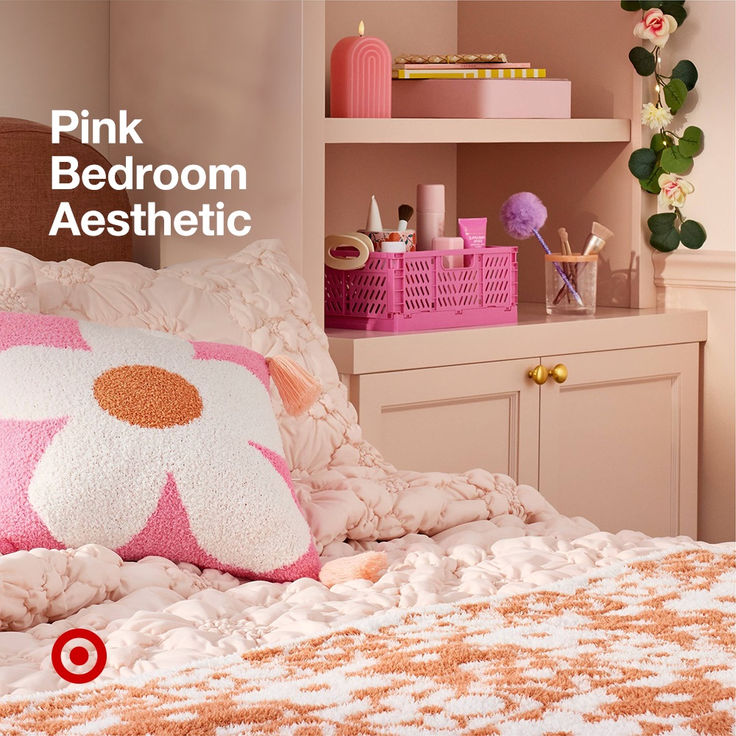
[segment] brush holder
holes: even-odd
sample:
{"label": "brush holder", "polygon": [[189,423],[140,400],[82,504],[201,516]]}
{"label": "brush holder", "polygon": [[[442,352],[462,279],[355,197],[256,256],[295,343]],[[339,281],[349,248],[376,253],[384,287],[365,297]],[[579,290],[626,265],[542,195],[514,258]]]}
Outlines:
{"label": "brush holder", "polygon": [[[546,308],[547,314],[594,314],[596,306],[597,276],[597,255],[572,255],[552,254],[545,256]],[[578,303],[570,289],[559,273],[558,268],[562,271],[582,300],[582,305]]]}

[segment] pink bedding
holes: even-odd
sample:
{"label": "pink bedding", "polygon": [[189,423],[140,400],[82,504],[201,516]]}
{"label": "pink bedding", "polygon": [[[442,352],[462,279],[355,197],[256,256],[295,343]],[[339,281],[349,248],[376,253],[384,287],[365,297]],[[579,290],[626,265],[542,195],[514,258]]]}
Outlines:
{"label": "pink bedding", "polygon": [[313,320],[301,278],[292,271],[278,243],[260,240],[229,259],[213,259],[155,271],[130,263],[101,264],[92,267],[76,262],[44,263],[15,250],[0,248],[0,308],[60,314],[111,324],[143,326],[170,331],[191,339],[239,343],[265,354],[284,353],[300,358],[320,380],[325,392],[304,417],[287,417],[273,393],[284,446],[299,497],[324,561],[366,550],[386,550],[390,566],[375,584],[360,579],[329,588],[308,578],[289,584],[241,582],[228,575],[156,558],[125,564],[110,550],[91,545],[70,551],[33,550],[0,557],[0,687],[0,694],[26,694],[69,686],[51,669],[50,652],[54,640],[68,628],[83,627],[98,632],[110,655],[99,682],[180,666],[323,632],[381,611],[440,603],[453,604],[499,593],[524,591],[650,553],[709,547],[686,538],[652,539],[635,532],[603,533],[585,519],[561,517],[537,490],[481,469],[457,474],[402,472],[386,462],[375,448],[362,440],[355,414],[328,353],[325,335]]}

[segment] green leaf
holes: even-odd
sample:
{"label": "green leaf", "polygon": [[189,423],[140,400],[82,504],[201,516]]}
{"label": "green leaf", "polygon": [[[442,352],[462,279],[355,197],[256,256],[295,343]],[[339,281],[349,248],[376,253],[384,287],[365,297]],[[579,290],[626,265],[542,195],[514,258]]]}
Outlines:
{"label": "green leaf", "polygon": [[665,100],[672,113],[675,113],[683,104],[687,96],[687,88],[684,82],[678,78],[673,78],[664,87]]}
{"label": "green leaf", "polygon": [[680,235],[682,243],[685,247],[692,249],[699,249],[704,243],[706,239],[706,233],[703,227],[699,222],[692,220],[687,220],[681,224]]}
{"label": "green leaf", "polygon": [[678,246],[680,242],[680,237],[678,232],[674,227],[668,230],[659,232],[653,232],[650,238],[650,244],[657,250],[661,252],[669,252],[675,250]]}
{"label": "green leaf", "polygon": [[648,218],[647,223],[652,233],[665,233],[674,228],[676,216],[674,212],[664,213],[656,214]]}
{"label": "green leaf", "polygon": [[692,157],[684,156],[680,153],[679,146],[674,146],[666,149],[662,152],[660,164],[665,172],[677,174],[683,174],[689,171],[693,163]]}
{"label": "green leaf", "polygon": [[698,154],[702,149],[703,132],[698,126],[688,126],[685,130],[679,141],[678,146],[680,152],[683,156],[692,157]]}
{"label": "green leaf", "polygon": [[673,144],[671,139],[669,136],[657,133],[652,136],[650,148],[656,152],[659,152]]}
{"label": "green leaf", "polygon": [[664,173],[662,167],[656,167],[652,173],[648,178],[639,178],[640,185],[643,190],[657,195],[661,189],[658,183],[658,180],[662,173]]}
{"label": "green leaf", "polygon": [[650,148],[642,148],[634,151],[630,156],[628,164],[629,169],[634,176],[641,179],[649,177],[654,169],[656,163],[657,157],[656,153]]}
{"label": "green leaf", "polygon": [[633,11],[637,11],[641,10],[641,6],[638,0],[621,0],[620,4],[622,9],[629,12]]}
{"label": "green leaf", "polygon": [[687,17],[687,13],[682,3],[665,1],[661,3],[660,7],[664,13],[672,16],[677,21],[678,27],[682,25]]}
{"label": "green leaf", "polygon": [[640,5],[641,9],[646,11],[646,10],[657,7],[660,7],[661,3],[661,0],[641,0]]}
{"label": "green leaf", "polygon": [[685,59],[678,62],[672,70],[672,77],[680,79],[685,85],[688,90],[692,90],[696,85],[698,78],[698,72],[696,66],[689,60]]}
{"label": "green leaf", "polygon": [[654,55],[642,46],[636,46],[631,49],[628,56],[637,73],[641,76],[648,76],[655,72],[656,62]]}

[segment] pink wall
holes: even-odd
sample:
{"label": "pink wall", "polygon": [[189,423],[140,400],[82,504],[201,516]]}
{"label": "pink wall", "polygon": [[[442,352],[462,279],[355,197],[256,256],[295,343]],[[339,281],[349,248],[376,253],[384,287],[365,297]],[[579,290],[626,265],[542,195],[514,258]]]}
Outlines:
{"label": "pink wall", "polygon": [[[370,195],[374,193],[380,203],[384,227],[396,226],[398,220],[397,209],[401,203],[415,205],[416,183],[444,183],[446,187],[447,213],[447,234],[455,234],[457,147],[453,144],[439,145],[341,145],[327,145],[326,158],[326,228],[328,233],[342,232],[364,227]],[[430,2],[372,0],[368,3],[349,0],[329,0],[326,4],[325,78],[329,80],[329,59],[332,48],[340,38],[356,34],[359,21],[364,19],[367,35],[376,35],[387,43],[393,55],[443,50],[449,53],[457,49],[457,7],[454,1],[441,0]]]}
{"label": "pink wall", "polygon": [[[501,245],[514,243],[504,232],[498,220],[499,205],[513,192],[527,189],[538,194],[548,208],[548,221],[542,233],[552,250],[559,250],[558,227],[567,227],[573,249],[580,249],[594,219],[610,227],[616,234],[599,259],[599,304],[611,306],[630,306],[629,292],[632,266],[638,265],[634,258],[632,219],[635,211],[626,165],[631,146],[616,143],[556,144],[463,145],[458,148],[458,192],[463,216],[487,216],[489,221],[488,242]],[[618,2],[486,2],[464,0],[458,3],[459,48],[466,50],[486,49],[490,37],[496,50],[504,52],[510,59],[525,60],[546,68],[548,76],[572,79],[572,117],[631,117],[634,78],[626,57],[631,44],[630,17],[620,9]],[[529,241],[520,245],[520,300],[525,301],[544,301],[543,259],[538,243]],[[581,55],[590,59],[590,65],[580,64]]]}
{"label": "pink wall", "polygon": [[[168,192],[154,191],[137,196],[142,202],[152,199],[168,210],[197,209],[205,202],[224,201],[226,210],[243,209],[252,215],[253,227],[248,237],[167,237],[160,242],[160,258],[162,265],[237,251],[257,237],[279,237],[284,241],[297,268],[301,266],[301,9],[299,0],[231,2],[224,0],[192,0],[188,2],[150,2],[135,0],[111,0],[110,84],[112,110],[129,109],[131,115],[144,119],[141,128],[144,144],[115,149],[113,156],[133,155],[140,163],[169,163],[180,168],[187,164],[240,163],[247,167],[248,190],[227,192],[189,191],[181,187]],[[138,241],[139,253],[148,264],[158,261],[159,242]]]}

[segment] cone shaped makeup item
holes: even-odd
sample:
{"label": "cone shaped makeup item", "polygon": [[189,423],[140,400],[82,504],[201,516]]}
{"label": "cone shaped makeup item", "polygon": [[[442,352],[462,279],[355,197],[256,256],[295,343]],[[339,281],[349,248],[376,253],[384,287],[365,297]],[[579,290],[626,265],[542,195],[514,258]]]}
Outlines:
{"label": "cone shaped makeup item", "polygon": [[[539,198],[531,192],[518,192],[507,199],[501,207],[500,218],[507,233],[515,239],[524,240],[534,235],[547,254],[551,254],[551,251],[542,237],[539,230],[547,220],[547,209]],[[562,280],[580,306],[584,306],[581,298],[566,275],[556,262],[554,266]]]}
{"label": "cone shaped makeup item", "polygon": [[373,196],[372,194],[367,219],[365,231],[370,232],[379,232],[383,230],[383,226],[377,201],[374,194]]}

